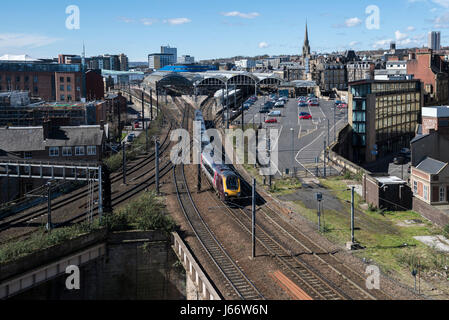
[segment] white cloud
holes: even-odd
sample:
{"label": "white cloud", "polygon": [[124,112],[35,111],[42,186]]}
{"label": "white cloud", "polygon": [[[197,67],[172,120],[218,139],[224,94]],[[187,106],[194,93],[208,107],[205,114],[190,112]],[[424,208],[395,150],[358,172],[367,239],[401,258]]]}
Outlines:
{"label": "white cloud", "polygon": [[237,11],[233,11],[231,12],[226,12],[220,13],[224,16],[229,17],[238,17],[246,19],[253,19],[261,15],[257,12],[248,13],[244,13]]}
{"label": "white cloud", "polygon": [[392,41],[392,39],[383,39],[385,40],[380,40],[376,41],[373,45],[374,46],[372,47],[376,49],[389,47],[389,46]]}
{"label": "white cloud", "polygon": [[395,33],[395,37],[397,41],[400,41],[406,39],[408,35],[404,33],[401,33],[398,29]]}
{"label": "white cloud", "polygon": [[357,46],[361,43],[357,41],[353,41],[348,44],[350,45],[348,46],[353,47]]}
{"label": "white cloud", "polygon": [[119,17],[119,20],[125,23],[134,23],[135,21],[134,19],[125,17]]}
{"label": "white cloud", "polygon": [[53,38],[41,35],[29,34],[9,33],[0,34],[0,48],[36,48],[46,46],[63,39]]}
{"label": "white cloud", "polygon": [[406,30],[410,32],[411,32],[415,31],[415,27],[413,26],[409,26],[409,28],[408,26]]}
{"label": "white cloud", "polygon": [[148,18],[145,18],[141,19],[142,24],[144,24],[146,26],[150,26],[158,22],[158,20],[156,19]]}
{"label": "white cloud", "polygon": [[446,7],[444,8],[449,8],[449,0],[432,0],[432,2],[433,2],[440,5],[441,6]]}
{"label": "white cloud", "polygon": [[191,21],[191,20],[187,18],[171,18],[173,19],[168,19],[164,20],[164,23],[167,23],[171,25],[180,25],[188,23],[192,22]]}
{"label": "white cloud", "polygon": [[353,17],[355,18],[350,18],[345,21],[345,25],[348,27],[354,27],[360,25],[362,22],[362,20],[357,17]]}
{"label": "white cloud", "polygon": [[258,46],[260,48],[268,48],[269,46],[270,45],[266,42],[260,42]]}

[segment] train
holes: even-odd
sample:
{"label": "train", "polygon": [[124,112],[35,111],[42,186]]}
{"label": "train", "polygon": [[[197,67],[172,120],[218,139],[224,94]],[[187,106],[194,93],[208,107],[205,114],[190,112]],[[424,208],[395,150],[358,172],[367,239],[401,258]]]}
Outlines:
{"label": "train", "polygon": [[221,154],[215,154],[214,146],[210,143],[210,139],[207,133],[204,118],[201,111],[197,110],[195,113],[195,121],[201,122],[202,143],[201,146],[201,167],[203,172],[214,188],[221,200],[226,201],[241,197],[241,180],[231,167],[222,163],[220,160]]}

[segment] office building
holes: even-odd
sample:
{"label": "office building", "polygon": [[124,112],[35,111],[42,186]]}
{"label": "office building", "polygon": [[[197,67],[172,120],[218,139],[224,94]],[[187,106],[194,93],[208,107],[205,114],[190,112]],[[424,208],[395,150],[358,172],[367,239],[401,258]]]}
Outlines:
{"label": "office building", "polygon": [[173,54],[157,53],[153,53],[155,54],[150,54],[148,57],[148,61],[149,69],[155,70],[159,70],[166,66],[172,65],[173,58]]}
{"label": "office building", "polygon": [[367,163],[372,162],[379,158],[398,151],[402,148],[409,147],[411,139],[415,136],[415,131],[418,124],[423,101],[421,89],[421,84],[419,80],[383,81],[368,81],[351,82],[349,90],[349,105],[348,116],[350,125],[352,129],[352,161],[358,163]]}
{"label": "office building", "polygon": [[192,56],[188,55],[184,55],[180,57],[179,57],[177,61],[177,63],[183,65],[194,64],[195,62],[195,58]]}
{"label": "office building", "polygon": [[429,33],[428,38],[428,48],[434,51],[439,51],[441,48],[441,33],[439,32],[433,31]]}
{"label": "office building", "polygon": [[177,48],[173,48],[169,46],[161,46],[161,54],[172,55],[167,57],[169,57],[169,65],[176,64],[178,59],[177,50]]}

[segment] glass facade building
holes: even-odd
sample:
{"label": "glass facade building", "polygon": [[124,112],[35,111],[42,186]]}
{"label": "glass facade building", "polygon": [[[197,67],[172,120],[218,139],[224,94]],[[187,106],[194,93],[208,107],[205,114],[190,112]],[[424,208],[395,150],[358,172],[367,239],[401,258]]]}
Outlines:
{"label": "glass facade building", "polygon": [[352,143],[354,154],[354,161],[360,163],[374,161],[378,158],[400,150],[401,148],[409,146],[410,140],[414,137],[422,107],[422,96],[420,80],[407,80],[405,81],[363,81],[351,84],[350,91],[349,119],[353,130]]}

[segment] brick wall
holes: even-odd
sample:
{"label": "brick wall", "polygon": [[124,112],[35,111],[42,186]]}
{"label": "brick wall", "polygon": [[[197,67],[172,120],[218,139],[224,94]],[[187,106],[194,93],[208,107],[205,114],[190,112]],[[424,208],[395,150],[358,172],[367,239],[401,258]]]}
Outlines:
{"label": "brick wall", "polygon": [[436,224],[441,227],[443,227],[449,224],[449,215],[448,215],[434,207],[428,204],[423,201],[416,198],[413,198],[413,211],[420,213],[422,216]]}

